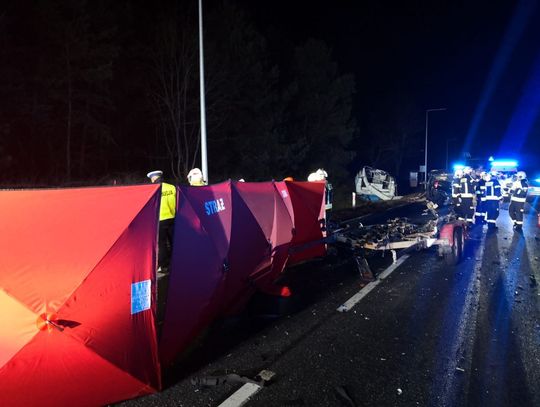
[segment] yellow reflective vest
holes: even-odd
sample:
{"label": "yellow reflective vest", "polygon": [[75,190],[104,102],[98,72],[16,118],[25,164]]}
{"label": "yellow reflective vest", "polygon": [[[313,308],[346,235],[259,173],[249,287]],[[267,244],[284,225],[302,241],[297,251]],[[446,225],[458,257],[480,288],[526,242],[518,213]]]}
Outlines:
{"label": "yellow reflective vest", "polygon": [[176,187],[173,185],[164,182],[160,184],[162,189],[161,195],[160,216],[160,221],[174,218],[176,213]]}

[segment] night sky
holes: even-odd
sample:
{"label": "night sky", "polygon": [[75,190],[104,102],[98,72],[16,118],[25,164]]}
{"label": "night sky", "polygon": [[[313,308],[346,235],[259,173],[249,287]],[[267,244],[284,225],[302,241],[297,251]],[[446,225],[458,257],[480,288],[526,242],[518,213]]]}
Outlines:
{"label": "night sky", "polygon": [[[363,1],[205,0],[204,4],[205,26],[205,78],[207,82],[207,117],[211,182],[237,177],[252,180],[279,179],[290,175],[304,179],[310,171],[323,166],[343,184],[349,184],[363,165],[379,166],[405,181],[410,171],[423,164],[426,109],[447,108],[429,115],[428,169],[445,168],[447,152],[450,165],[466,155],[481,162],[491,156],[517,159],[530,176],[540,176],[540,120],[540,8],[537,1]],[[0,173],[16,173],[30,184],[110,183],[114,180],[141,181],[149,169],[162,168],[172,181],[183,182],[189,169],[200,164],[198,148],[199,120],[196,0],[164,0],[154,3],[128,1],[87,0],[35,2],[25,0],[0,3]],[[183,89],[183,95],[168,95],[160,87],[164,78],[180,81],[170,88]],[[321,40],[310,49],[308,41]],[[331,60],[324,57],[328,47]]]}
{"label": "night sky", "polygon": [[[336,1],[328,8],[328,3],[305,1],[258,1],[250,2],[259,21],[271,33],[296,38],[319,37],[330,44],[342,70],[354,73],[358,80],[356,114],[360,116],[377,102],[381,95],[393,94],[398,99],[413,99],[419,109],[420,120],[425,121],[425,109],[446,107],[448,111],[429,113],[429,168],[444,168],[446,159],[446,142],[448,138],[450,159],[457,160],[463,152],[469,152],[473,158],[502,157],[517,157],[526,168],[540,171],[537,159],[540,153],[540,129],[538,117],[540,86],[540,28],[539,9],[536,1],[436,1],[380,2]],[[368,139],[377,135],[364,135]]]}

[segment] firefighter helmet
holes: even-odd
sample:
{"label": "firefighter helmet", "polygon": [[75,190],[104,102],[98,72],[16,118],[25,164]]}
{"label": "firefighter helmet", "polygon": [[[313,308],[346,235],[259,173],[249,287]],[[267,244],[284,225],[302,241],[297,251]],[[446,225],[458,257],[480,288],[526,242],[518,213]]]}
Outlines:
{"label": "firefighter helmet", "polygon": [[525,172],[523,171],[518,171],[516,175],[517,177],[517,179],[521,180],[526,178],[527,177]]}
{"label": "firefighter helmet", "polygon": [[454,175],[457,178],[461,178],[463,175],[463,170],[461,169],[456,169]]}
{"label": "firefighter helmet", "polygon": [[327,172],[323,169],[318,169],[318,170],[310,174],[309,173],[308,180],[310,182],[321,181],[325,181],[328,176]]}
{"label": "firefighter helmet", "polygon": [[193,186],[200,186],[204,185],[203,175],[200,169],[198,168],[194,168],[188,173],[187,177],[189,184]]}

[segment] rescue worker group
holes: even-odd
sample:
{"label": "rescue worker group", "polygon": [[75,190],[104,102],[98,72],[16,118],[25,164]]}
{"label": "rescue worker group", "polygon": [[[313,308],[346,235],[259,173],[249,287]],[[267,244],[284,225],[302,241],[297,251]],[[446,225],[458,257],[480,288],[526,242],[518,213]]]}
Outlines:
{"label": "rescue worker group", "polygon": [[515,230],[521,230],[523,225],[523,217],[528,188],[528,183],[525,171],[518,171],[512,178],[506,178],[505,174],[497,171],[483,172],[474,171],[470,166],[462,169],[456,169],[454,175],[452,183],[452,201],[456,215],[459,219],[472,224],[487,224],[488,229],[497,229],[496,223],[499,215],[500,203],[506,198],[510,197],[510,203],[508,211]]}

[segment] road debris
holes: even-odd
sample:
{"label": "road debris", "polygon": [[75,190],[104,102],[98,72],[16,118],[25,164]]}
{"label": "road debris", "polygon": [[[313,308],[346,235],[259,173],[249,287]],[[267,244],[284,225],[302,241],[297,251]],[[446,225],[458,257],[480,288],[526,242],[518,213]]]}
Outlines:
{"label": "road debris", "polygon": [[347,390],[344,386],[335,386],[334,389],[339,397],[351,407],[356,407],[356,404],[352,399]]}
{"label": "road debris", "polygon": [[[210,387],[227,384],[228,383],[250,383],[259,385],[263,385],[265,380],[261,378],[260,380],[254,380],[247,377],[241,376],[237,374],[226,374],[228,375],[212,376],[196,376],[191,378],[191,382],[193,385],[205,387]],[[262,372],[257,375],[260,376]]]}

